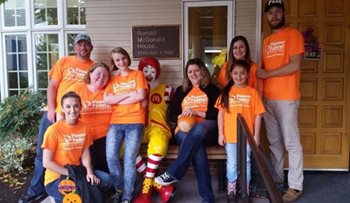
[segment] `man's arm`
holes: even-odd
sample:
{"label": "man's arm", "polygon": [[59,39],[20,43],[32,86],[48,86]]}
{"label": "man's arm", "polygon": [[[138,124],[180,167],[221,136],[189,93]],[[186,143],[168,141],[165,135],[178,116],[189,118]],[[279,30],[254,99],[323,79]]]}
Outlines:
{"label": "man's arm", "polygon": [[55,80],[51,79],[49,82],[47,90],[47,94],[48,110],[48,114],[47,116],[49,120],[53,123],[54,123],[56,119],[55,116],[56,105],[57,91],[59,83]]}
{"label": "man's arm", "polygon": [[281,67],[270,71],[266,71],[265,69],[257,69],[257,76],[262,79],[271,78],[269,77],[284,76],[289,75],[299,70],[300,70],[301,63],[304,56],[302,55],[304,54],[298,54],[290,57],[290,62]]}

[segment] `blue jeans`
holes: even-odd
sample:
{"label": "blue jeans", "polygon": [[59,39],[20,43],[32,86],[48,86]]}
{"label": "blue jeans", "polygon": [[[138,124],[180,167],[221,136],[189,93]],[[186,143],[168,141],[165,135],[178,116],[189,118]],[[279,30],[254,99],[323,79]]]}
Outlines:
{"label": "blue jeans", "polygon": [[[123,191],[123,200],[131,200],[136,176],[136,159],[142,139],[144,124],[111,124],[107,135],[106,146],[106,154],[108,166],[113,182],[115,189]],[[119,158],[120,149],[124,139],[124,175],[122,172],[120,164],[120,156]]]}
{"label": "blue jeans", "polygon": [[[62,202],[63,198],[62,194],[58,191],[58,186],[61,180],[62,179],[56,179],[56,180],[46,185],[45,188],[48,194],[55,199],[55,202],[58,203]],[[94,172],[96,176],[100,179],[100,183],[98,186],[101,191],[107,190],[108,188],[112,187],[112,182],[109,174],[105,172],[97,170],[94,171]]]}
{"label": "blue jeans", "polygon": [[28,194],[35,197],[45,192],[44,181],[44,175],[45,169],[43,166],[43,160],[42,162],[43,156],[43,151],[41,147],[46,130],[52,123],[47,117],[47,112],[45,111],[42,116],[39,129],[37,141],[36,155],[35,159],[35,163],[34,174],[31,180],[30,186],[29,187],[27,191]]}
{"label": "blue jeans", "polygon": [[[225,148],[227,156],[226,168],[227,172],[227,180],[232,183],[233,181],[234,183],[237,179],[237,143],[227,143],[226,145],[225,143]],[[251,157],[251,149],[248,143],[247,146],[246,161],[247,165],[246,169],[247,177],[247,184],[248,186],[251,178]]]}
{"label": "blue jeans", "polygon": [[210,173],[208,160],[204,140],[209,136],[217,135],[217,122],[213,120],[206,120],[193,126],[193,127],[188,133],[180,132],[176,133],[175,138],[177,142],[180,146],[178,157],[169,167],[167,171],[172,177],[178,180],[182,179],[189,167],[192,161],[193,166],[197,179],[198,190],[203,202],[214,202],[215,198],[212,187],[211,182],[211,177]]}

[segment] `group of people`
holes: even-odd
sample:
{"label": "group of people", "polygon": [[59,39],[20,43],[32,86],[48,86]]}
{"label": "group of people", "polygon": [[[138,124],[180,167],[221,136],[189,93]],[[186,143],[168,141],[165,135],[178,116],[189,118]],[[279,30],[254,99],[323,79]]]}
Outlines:
{"label": "group of people", "polygon": [[[227,153],[227,202],[235,202],[238,190],[237,183],[237,114],[241,112],[258,145],[260,141],[260,128],[263,117],[270,145],[272,162],[279,176],[283,180],[284,149],[288,151],[289,163],[288,188],[283,196],[284,202],[293,202],[301,196],[303,187],[303,157],[298,128],[298,119],[300,67],[304,51],[303,38],[300,32],[295,29],[285,26],[283,0],[268,0],[265,6],[265,12],[272,31],[271,35],[264,39],[262,53],[262,69],[251,60],[248,40],[242,36],[237,36],[232,39],[229,50],[227,62],[222,67],[216,84],[211,84],[209,71],[203,62],[198,58],[187,60],[183,82],[174,92],[170,86],[159,82],[160,66],[158,59],[147,57],[140,60],[138,70],[130,69],[131,59],[127,51],[120,47],[113,49],[111,53],[113,72],[109,66],[100,62],[95,63],[90,57],[93,47],[90,37],[85,34],[77,34],[74,43],[75,56],[61,57],[49,73],[50,80],[47,91],[47,110],[43,115],[39,129],[34,175],[27,193],[20,199],[19,203],[31,202],[46,193],[53,197],[56,202],[61,202],[64,197],[58,188],[61,180],[71,176],[69,166],[82,165],[85,170],[84,174],[89,185],[97,185],[102,192],[113,188],[112,202],[131,202],[137,171],[144,176],[141,192],[132,201],[138,203],[150,203],[152,191],[158,191],[164,203],[172,197],[174,189],[174,183],[181,180],[192,163],[197,178],[198,190],[203,202],[214,202],[215,198],[211,183],[211,176],[205,146],[218,144],[224,146]],[[193,117],[196,123],[187,131],[176,128],[174,138],[179,146],[178,156],[163,173],[156,177],[159,164],[166,154],[173,130],[168,123],[176,125],[180,118]],[[249,186],[251,170],[250,159],[251,149],[247,143],[247,182]],[[140,143],[148,143],[147,159],[139,156]],[[123,159],[123,170],[120,164]]]}

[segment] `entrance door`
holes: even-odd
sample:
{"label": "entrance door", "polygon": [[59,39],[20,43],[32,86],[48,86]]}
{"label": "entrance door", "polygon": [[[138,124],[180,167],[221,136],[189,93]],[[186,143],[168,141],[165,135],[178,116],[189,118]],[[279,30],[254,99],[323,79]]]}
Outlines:
{"label": "entrance door", "polygon": [[[321,50],[321,54],[318,59],[317,52],[308,52],[309,58],[303,60],[301,73],[301,103],[299,113],[299,125],[304,154],[304,163],[305,169],[349,170],[349,148],[350,122],[350,52],[350,2],[346,0],[285,0],[286,14],[286,23],[298,29],[306,34],[305,39],[317,48],[317,41]],[[264,15],[263,24],[263,29],[266,37],[271,30]]]}

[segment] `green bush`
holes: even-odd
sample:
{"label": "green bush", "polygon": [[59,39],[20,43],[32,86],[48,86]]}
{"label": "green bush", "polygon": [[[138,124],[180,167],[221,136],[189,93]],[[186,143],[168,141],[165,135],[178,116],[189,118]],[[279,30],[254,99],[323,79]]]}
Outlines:
{"label": "green bush", "polygon": [[21,137],[32,137],[36,136],[38,131],[41,115],[40,111],[44,105],[43,100],[44,102],[43,96],[39,93],[33,92],[28,89],[19,95],[14,95],[7,98],[0,104],[0,140],[6,137],[15,135]]}
{"label": "green bush", "polygon": [[6,141],[1,144],[0,145],[0,173],[3,172],[7,173],[8,172],[15,171],[19,172],[23,171],[23,164],[27,158],[28,159],[34,152],[31,150],[35,149],[31,146],[34,144],[30,142],[28,138],[15,137],[11,139],[6,139]]}

